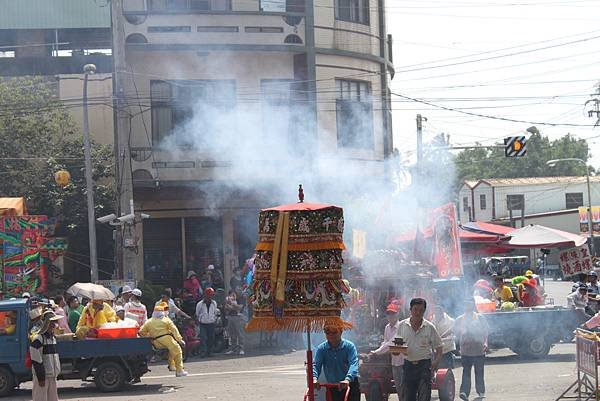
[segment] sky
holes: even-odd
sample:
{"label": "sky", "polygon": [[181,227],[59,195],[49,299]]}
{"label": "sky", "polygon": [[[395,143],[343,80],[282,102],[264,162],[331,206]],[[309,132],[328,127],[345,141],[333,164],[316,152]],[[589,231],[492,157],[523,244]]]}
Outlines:
{"label": "sky", "polygon": [[[569,133],[579,138],[589,139],[593,167],[600,168],[600,127],[592,127],[597,119],[588,117],[585,102],[592,99],[600,79],[600,0],[386,0],[388,32],[393,35],[393,59],[396,72],[391,84],[393,116],[394,144],[405,162],[414,163],[416,144],[416,113],[428,118],[423,127],[424,143],[439,133],[449,134],[452,146],[468,146],[479,142],[485,145],[498,144],[504,137],[522,134],[533,124],[543,133],[553,139]],[[549,126],[540,123],[573,125]],[[482,116],[460,113],[457,109]],[[506,121],[500,118],[523,122]]]}

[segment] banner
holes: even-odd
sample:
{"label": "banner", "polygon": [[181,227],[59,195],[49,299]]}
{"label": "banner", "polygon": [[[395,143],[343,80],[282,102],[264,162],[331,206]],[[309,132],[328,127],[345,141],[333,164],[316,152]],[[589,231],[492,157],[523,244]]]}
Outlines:
{"label": "banner", "polygon": [[463,272],[460,251],[460,244],[455,206],[452,202],[439,208],[432,210],[430,216],[432,221],[433,233],[433,261],[437,269],[439,278],[449,278],[462,276]]}
{"label": "banner", "polygon": [[[589,235],[588,214],[588,207],[578,207],[579,218],[580,230],[581,234],[585,235]],[[600,206],[592,206],[592,222],[593,222],[592,226],[594,235],[600,235]]]}
{"label": "banner", "polygon": [[560,252],[559,257],[559,263],[564,277],[568,277],[577,274],[589,272],[594,269],[587,245],[568,249]]}

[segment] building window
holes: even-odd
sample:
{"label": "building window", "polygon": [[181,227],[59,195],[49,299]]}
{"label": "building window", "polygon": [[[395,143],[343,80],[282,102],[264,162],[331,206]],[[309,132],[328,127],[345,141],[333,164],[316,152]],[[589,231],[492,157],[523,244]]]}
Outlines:
{"label": "building window", "polygon": [[369,25],[369,0],[335,0],[335,18],[339,20],[358,23]]}
{"label": "building window", "polygon": [[166,11],[231,11],[231,0],[148,0],[148,9],[155,12]]}
{"label": "building window", "polygon": [[179,145],[190,146],[201,144],[205,139],[221,134],[233,132],[234,119],[232,115],[235,107],[235,82],[227,80],[196,80],[192,81],[151,81],[151,111],[153,144],[157,145],[169,136],[174,136],[174,142]]}
{"label": "building window", "polygon": [[464,212],[468,212],[469,210],[468,197],[463,197],[463,210]]}
{"label": "building window", "polygon": [[286,152],[291,151],[290,145],[295,137],[297,130],[301,125],[298,119],[302,114],[298,112],[297,106],[298,98],[302,92],[297,90],[296,85],[293,80],[261,80],[262,98],[262,106],[261,104],[262,113],[263,139],[266,143],[275,144],[279,150]]}
{"label": "building window", "polygon": [[373,112],[371,91],[369,82],[348,80],[336,80],[337,99],[336,100],[336,114],[338,145],[341,147],[371,149],[373,148]]}
{"label": "building window", "polygon": [[144,279],[151,283],[163,285],[165,287],[179,287],[183,279],[182,254],[182,231],[180,218],[163,218],[159,219],[151,219],[144,221],[143,229],[144,265]]}
{"label": "building window", "polygon": [[487,205],[486,196],[485,194],[481,194],[480,197],[480,210],[485,210],[487,209]]}
{"label": "building window", "polygon": [[507,195],[507,206],[508,210],[525,210],[524,197],[524,195],[520,194],[522,195]]}
{"label": "building window", "polygon": [[583,206],[583,193],[567,193],[565,194],[566,202],[566,209],[574,209]]}

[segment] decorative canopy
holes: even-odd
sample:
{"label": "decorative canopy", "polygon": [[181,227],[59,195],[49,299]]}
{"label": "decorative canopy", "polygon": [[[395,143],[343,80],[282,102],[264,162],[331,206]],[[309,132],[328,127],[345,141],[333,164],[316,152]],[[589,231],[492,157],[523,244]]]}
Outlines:
{"label": "decorative canopy", "polygon": [[255,258],[256,271],[253,283],[254,296],[253,303],[253,317],[246,327],[248,331],[268,330],[317,331],[329,324],[347,328],[352,326],[340,318],[341,311],[345,305],[341,294],[349,290],[342,280],[342,261],[344,217],[342,209],[336,206],[324,204],[313,204],[300,202],[261,210],[259,217],[259,241],[256,247],[257,254]]}

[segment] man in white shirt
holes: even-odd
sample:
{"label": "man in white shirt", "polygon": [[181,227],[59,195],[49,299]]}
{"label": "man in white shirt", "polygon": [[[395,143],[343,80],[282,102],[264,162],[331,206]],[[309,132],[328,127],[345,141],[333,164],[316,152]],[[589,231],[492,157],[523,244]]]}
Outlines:
{"label": "man in white shirt", "polygon": [[433,374],[439,366],[443,351],[442,340],[433,324],[424,319],[427,302],[422,298],[413,298],[410,302],[410,317],[400,322],[398,329],[398,336],[403,338],[407,346],[407,351],[403,368],[403,383],[405,394],[405,401],[431,401],[431,389]]}
{"label": "man in white shirt", "polygon": [[[386,313],[388,323],[385,328],[384,333],[384,340],[379,348],[370,352],[373,355],[382,355],[389,352],[389,346],[394,344],[394,340],[397,336],[397,331],[400,323],[398,319],[399,317],[399,306],[395,304],[390,304],[387,306]],[[392,372],[395,385],[399,401],[403,401],[403,388],[402,384],[403,380],[403,372],[404,356],[401,354],[392,354],[391,357]]]}
{"label": "man in white shirt", "polygon": [[484,316],[477,313],[474,300],[472,298],[465,301],[465,305],[464,314],[458,317],[455,322],[455,331],[460,345],[461,361],[463,368],[459,398],[464,401],[468,401],[471,389],[471,371],[474,367],[476,390],[479,398],[483,399],[485,395],[484,368],[485,362],[485,354],[487,350],[487,342],[489,329]]}
{"label": "man in white shirt", "polygon": [[579,309],[583,309],[587,308],[588,304],[587,285],[585,284],[580,284],[576,291],[567,296],[567,302],[568,306]]}
{"label": "man in white shirt", "polygon": [[215,292],[213,288],[209,287],[204,290],[203,298],[196,306],[196,316],[199,323],[199,334],[202,341],[201,347],[202,347],[201,357],[207,357],[211,356],[214,341],[215,327],[219,313],[217,303],[213,299],[214,294]]}
{"label": "man in white shirt", "polygon": [[455,340],[453,330],[455,320],[446,313],[443,305],[438,304],[434,306],[434,312],[432,322],[435,326],[442,340],[443,346],[443,356],[440,364],[440,368],[452,369],[454,366],[454,360],[453,353],[456,349]]}

